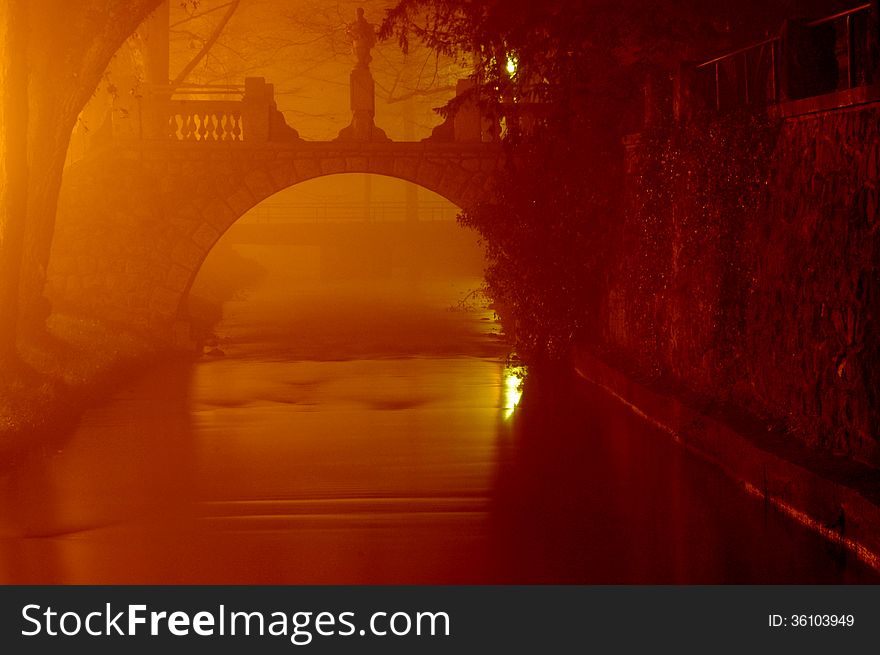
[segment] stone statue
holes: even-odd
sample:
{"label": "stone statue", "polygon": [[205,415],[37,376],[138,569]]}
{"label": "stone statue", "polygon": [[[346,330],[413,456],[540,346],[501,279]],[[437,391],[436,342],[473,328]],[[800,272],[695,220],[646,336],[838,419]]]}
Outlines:
{"label": "stone statue", "polygon": [[376,42],[376,35],[374,26],[366,21],[363,8],[357,8],[357,20],[350,24],[347,29],[347,35],[352,39],[352,50],[357,60],[357,67],[368,68],[371,58],[370,51]]}
{"label": "stone statue", "polygon": [[369,68],[371,57],[370,52],[377,40],[374,26],[366,21],[363,8],[357,8],[357,20],[349,25],[346,32],[352,42],[352,51],[356,58],[356,63],[350,74],[350,96],[352,115],[352,123],[340,131],[337,140],[348,141],[364,141],[385,142],[390,141],[383,131],[374,124],[375,108],[375,83]]}

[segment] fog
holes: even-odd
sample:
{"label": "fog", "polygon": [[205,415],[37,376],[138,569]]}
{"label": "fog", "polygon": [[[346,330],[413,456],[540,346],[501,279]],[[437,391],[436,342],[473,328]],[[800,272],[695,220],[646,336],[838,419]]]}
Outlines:
{"label": "fog", "polygon": [[[190,294],[190,310],[209,345],[234,351],[239,342],[247,342],[250,348],[276,348],[283,342],[287,353],[298,358],[337,359],[371,355],[438,354],[461,351],[469,333],[461,328],[456,314],[487,302],[480,292],[483,256],[475,234],[455,223],[456,208],[442,198],[410,184],[378,176],[340,175],[301,184],[275,196],[248,213],[220,239],[203,265]],[[345,305],[345,320],[336,320],[340,305]],[[221,326],[215,331],[213,322],[222,316]]]}

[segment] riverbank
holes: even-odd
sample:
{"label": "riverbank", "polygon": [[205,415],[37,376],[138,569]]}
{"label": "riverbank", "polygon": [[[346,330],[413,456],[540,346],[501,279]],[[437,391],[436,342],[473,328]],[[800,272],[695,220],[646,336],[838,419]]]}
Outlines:
{"label": "riverbank", "polygon": [[767,505],[786,514],[825,537],[838,547],[854,555],[875,569],[880,571],[880,476],[875,468],[808,448],[789,438],[774,425],[704,405],[697,399],[661,391],[653,385],[638,381],[581,348],[574,351],[574,366],[579,376],[600,387],[693,452],[717,465],[750,493],[764,499]]}
{"label": "riverbank", "polygon": [[56,313],[48,321],[47,334],[37,340],[27,340],[19,344],[19,361],[4,366],[0,382],[0,462],[19,449],[39,443],[50,443],[53,437],[63,435],[75,421],[82,409],[99,400],[117,383],[132,376],[148,361],[155,361],[168,347],[146,337],[119,330],[100,322]]}
{"label": "riverbank", "polygon": [[59,313],[53,314],[47,322],[47,334],[39,339],[25,339],[19,345],[19,361],[0,365],[0,464],[19,449],[51,442],[54,437],[65,434],[85,408],[104,399],[118,384],[138,375],[164,357],[192,357],[201,351],[204,343],[215,343],[214,327],[221,318],[223,302],[244,296],[265,274],[265,268],[228,247],[217,247],[213,257],[207,260],[189,297],[188,316],[183,333],[174,335],[171,340],[126,331],[100,321]]}

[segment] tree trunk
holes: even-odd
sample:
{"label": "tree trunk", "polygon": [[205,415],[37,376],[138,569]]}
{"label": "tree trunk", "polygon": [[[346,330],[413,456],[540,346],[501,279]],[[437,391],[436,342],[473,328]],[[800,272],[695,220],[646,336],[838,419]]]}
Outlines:
{"label": "tree trunk", "polygon": [[0,361],[8,361],[15,353],[19,299],[18,290],[27,206],[28,169],[27,150],[28,113],[26,104],[27,92],[27,0],[7,0],[0,4]]}
{"label": "tree trunk", "polygon": [[27,184],[27,209],[19,293],[19,330],[42,331],[49,312],[49,304],[43,295],[55,224],[57,203],[68,145],[77,117],[95,90],[112,56],[139,25],[164,0],[95,0],[73,3],[68,0],[38,0],[30,3],[28,55],[30,59],[27,105],[30,116],[27,132],[27,149],[32,173]]}

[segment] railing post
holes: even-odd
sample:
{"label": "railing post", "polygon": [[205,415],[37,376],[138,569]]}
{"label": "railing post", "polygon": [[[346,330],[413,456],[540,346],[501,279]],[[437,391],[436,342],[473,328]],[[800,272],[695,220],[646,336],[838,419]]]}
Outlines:
{"label": "railing post", "polygon": [[171,94],[168,85],[161,87],[148,87],[140,103],[140,110],[142,126],[142,138],[155,139],[160,139],[168,137],[170,112],[170,102]]}
{"label": "railing post", "polygon": [[864,77],[866,83],[872,85],[876,88],[880,87],[880,51],[880,1],[876,0],[871,0],[870,5],[867,11],[866,26],[866,40],[865,47],[866,49]]}
{"label": "railing post", "polygon": [[856,72],[856,52],[854,38],[853,14],[846,15],[845,23],[847,64],[847,84],[849,89],[853,88],[857,85]]}
{"label": "railing post", "polygon": [[778,38],[777,40],[771,41],[771,52],[770,73],[772,81],[771,85],[772,91],[772,101],[774,104],[779,103],[780,99],[778,64],[778,55],[777,50],[781,42]]}
{"label": "railing post", "polygon": [[265,142],[269,140],[269,130],[270,108],[274,98],[274,86],[266,83],[264,77],[246,77],[245,82],[245,92],[243,100],[243,140],[253,142]]}

